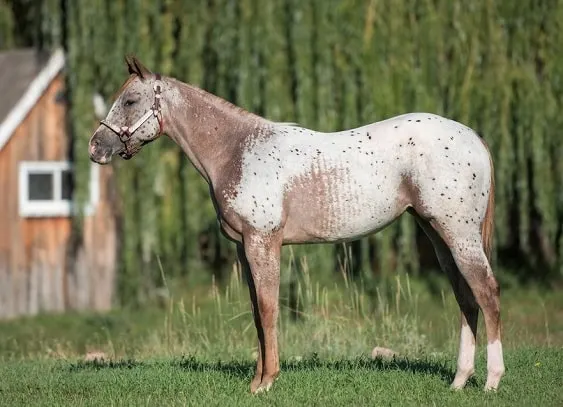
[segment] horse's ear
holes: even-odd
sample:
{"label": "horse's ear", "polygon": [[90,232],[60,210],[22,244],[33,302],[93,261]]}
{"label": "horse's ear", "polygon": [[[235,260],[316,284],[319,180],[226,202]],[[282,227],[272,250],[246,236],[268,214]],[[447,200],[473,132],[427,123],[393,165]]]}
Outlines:
{"label": "horse's ear", "polygon": [[128,67],[129,74],[134,74],[138,75],[142,80],[152,75],[152,72],[143,65],[136,57],[128,54],[125,58],[126,63]]}
{"label": "horse's ear", "polygon": [[134,57],[130,55],[126,55],[125,57],[125,61],[127,65],[129,74],[136,74],[136,68],[134,63],[133,60]]}

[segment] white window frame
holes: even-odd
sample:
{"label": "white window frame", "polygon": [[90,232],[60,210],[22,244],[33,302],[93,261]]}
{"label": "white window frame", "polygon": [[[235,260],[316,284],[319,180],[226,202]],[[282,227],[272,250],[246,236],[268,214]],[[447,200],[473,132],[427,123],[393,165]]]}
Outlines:
{"label": "white window frame", "polygon": [[[73,164],[69,161],[23,161],[19,163],[19,177],[18,184],[19,192],[18,196],[19,200],[19,213],[21,217],[68,217],[75,213],[75,205],[72,200],[62,199],[62,172],[73,169]],[[54,200],[29,200],[29,173],[38,173],[53,174],[53,190]],[[99,166],[92,163],[90,166],[90,180],[89,185],[90,197],[84,209],[85,215],[89,216],[93,214],[99,199]]]}

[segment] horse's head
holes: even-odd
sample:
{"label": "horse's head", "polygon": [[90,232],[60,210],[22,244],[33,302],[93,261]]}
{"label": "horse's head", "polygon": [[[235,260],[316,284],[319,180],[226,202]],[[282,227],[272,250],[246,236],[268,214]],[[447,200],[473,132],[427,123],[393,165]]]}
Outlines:
{"label": "horse's head", "polygon": [[143,146],[159,137],[162,131],[162,117],[160,96],[162,85],[159,74],[154,74],[146,68],[134,57],[125,57],[130,76],[121,89],[105,120],[101,120],[101,124],[91,137],[89,144],[89,155],[91,160],[100,164],[106,164],[110,162],[113,155],[118,154],[125,159],[129,159],[139,151]]}

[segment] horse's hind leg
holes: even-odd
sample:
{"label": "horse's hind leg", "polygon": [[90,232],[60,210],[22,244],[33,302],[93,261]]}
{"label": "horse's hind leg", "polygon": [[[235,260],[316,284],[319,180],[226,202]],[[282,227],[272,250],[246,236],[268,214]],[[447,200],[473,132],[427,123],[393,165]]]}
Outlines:
{"label": "horse's hind leg", "polygon": [[[460,357],[458,361],[458,371],[451,387],[460,388],[467,379],[467,372],[472,372],[474,359],[477,318],[473,310],[475,301],[483,312],[487,336],[487,368],[488,372],[485,390],[496,390],[505,370],[503,359],[500,328],[500,293],[499,286],[493,274],[483,247],[481,231],[477,228],[456,228],[455,223],[446,229],[435,220],[426,225],[432,226],[435,241],[437,235],[447,247],[459,271],[459,275],[453,279],[454,290],[462,311],[462,326],[460,346]],[[445,255],[445,249],[441,246],[439,256],[446,256],[447,270],[452,268],[450,259]],[[465,357],[471,359],[471,363],[464,361]]]}
{"label": "horse's hind leg", "polygon": [[434,229],[429,222],[423,219],[413,211],[410,211],[415,217],[419,224],[430,239],[434,247],[439,262],[441,267],[448,277],[452,286],[457,301],[461,311],[461,322],[460,341],[457,365],[457,371],[451,387],[455,389],[460,389],[464,387],[467,381],[474,374],[474,365],[478,317],[479,307],[471,290],[459,270],[448,246],[440,236]]}
{"label": "horse's hind leg", "polygon": [[453,257],[461,273],[474,295],[477,302],[483,313],[487,335],[487,378],[485,390],[496,390],[505,370],[503,358],[501,339],[500,306],[500,291],[499,286],[493,274],[481,242],[481,232],[477,230],[470,234],[464,234],[454,239],[450,246]]}

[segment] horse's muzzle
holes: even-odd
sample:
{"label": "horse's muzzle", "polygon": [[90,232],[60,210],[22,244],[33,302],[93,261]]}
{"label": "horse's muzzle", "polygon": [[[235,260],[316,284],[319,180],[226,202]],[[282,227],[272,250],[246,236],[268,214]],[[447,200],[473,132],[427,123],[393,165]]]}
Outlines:
{"label": "horse's muzzle", "polygon": [[113,147],[107,143],[103,143],[101,135],[96,132],[92,137],[89,143],[88,150],[90,160],[99,164],[106,164],[110,162],[112,158],[113,154]]}
{"label": "horse's muzzle", "polygon": [[100,151],[96,146],[90,144],[89,149],[89,156],[90,160],[96,163],[101,164],[106,164],[110,162],[112,157],[112,153],[111,150],[104,149]]}

